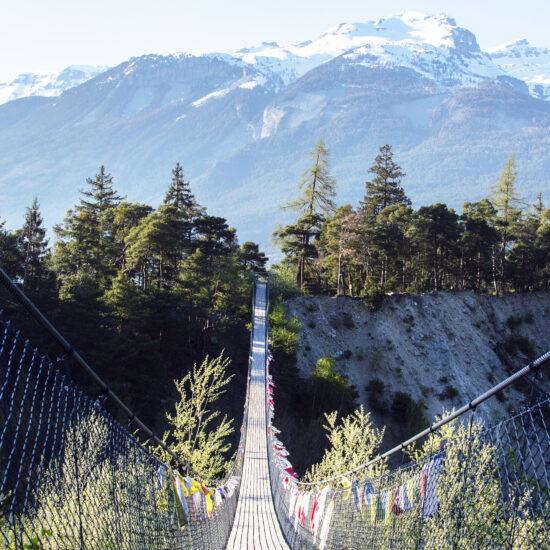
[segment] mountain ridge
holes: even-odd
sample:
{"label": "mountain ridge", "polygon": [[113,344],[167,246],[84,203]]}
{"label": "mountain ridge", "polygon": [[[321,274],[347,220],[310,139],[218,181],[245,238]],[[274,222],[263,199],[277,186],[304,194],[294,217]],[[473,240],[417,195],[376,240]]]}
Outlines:
{"label": "mountain ridge", "polygon": [[[38,194],[48,225],[54,225],[77,199],[80,186],[103,163],[113,175],[116,187],[132,201],[160,202],[170,179],[170,171],[179,160],[199,201],[238,228],[240,235],[270,249],[270,236],[276,221],[287,219],[275,207],[293,196],[301,174],[308,166],[308,152],[318,138],[325,138],[332,153],[332,168],[339,182],[339,202],[356,202],[362,198],[369,167],[381,144],[391,143],[407,176],[403,183],[414,204],[437,200],[458,209],[464,201],[485,197],[510,153],[516,152],[520,191],[531,201],[546,184],[545,175],[550,169],[550,104],[529,83],[501,70],[489,54],[481,51],[474,35],[446,16],[422,16],[409,13],[365,24],[379,35],[363,37],[365,29],[342,23],[315,40],[300,43],[291,51],[270,42],[234,55],[217,53],[201,54],[147,55],[133,58],[51,98],[23,98],[0,105],[0,145],[5,153],[0,160],[0,188],[5,199],[0,216],[14,227],[21,223],[25,206]],[[327,58],[329,49],[339,54]]]}

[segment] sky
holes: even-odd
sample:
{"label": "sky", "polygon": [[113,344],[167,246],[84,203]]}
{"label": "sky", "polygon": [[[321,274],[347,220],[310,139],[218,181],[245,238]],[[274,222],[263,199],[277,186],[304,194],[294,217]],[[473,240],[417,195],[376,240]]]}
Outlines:
{"label": "sky", "polygon": [[329,28],[343,22],[363,22],[406,10],[428,13],[445,13],[455,19],[458,25],[471,30],[476,36],[481,47],[486,48],[524,38],[536,46],[550,47],[547,24],[550,19],[550,0],[408,0],[335,0],[93,0],[0,0],[0,82],[7,82],[18,74],[26,72],[40,73],[59,70],[71,65],[102,65],[113,66],[134,56],[151,53],[231,51],[265,41],[277,41],[281,46],[315,38]]}

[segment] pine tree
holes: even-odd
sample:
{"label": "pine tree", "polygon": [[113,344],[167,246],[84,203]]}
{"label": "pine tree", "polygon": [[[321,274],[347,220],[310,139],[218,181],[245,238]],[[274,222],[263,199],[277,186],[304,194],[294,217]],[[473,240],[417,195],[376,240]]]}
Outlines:
{"label": "pine tree", "polygon": [[42,227],[43,219],[39,210],[39,204],[37,198],[35,197],[31,206],[26,208],[25,222],[21,230],[15,233],[22,251],[23,261],[23,286],[24,290],[36,290],[40,280],[44,274],[44,268],[43,263],[46,255],[48,244],[46,237],[46,229]]}
{"label": "pine tree", "polygon": [[410,206],[411,202],[400,185],[402,177],[406,175],[402,170],[400,166],[395,163],[393,159],[393,153],[390,145],[387,144],[379,148],[379,153],[369,171],[375,175],[372,181],[366,181],[366,194],[362,205],[367,221],[373,223],[378,213],[388,206],[396,204],[401,204],[406,206]]}
{"label": "pine tree", "polygon": [[285,207],[290,208],[299,212],[311,214],[315,212],[325,216],[332,214],[335,208],[334,200],[336,180],[330,173],[329,168],[329,152],[325,144],[324,140],[320,140],[310,154],[313,160],[313,164],[302,176],[299,186],[301,193],[297,199],[288,203]]}
{"label": "pine tree", "polygon": [[119,204],[122,199],[113,188],[113,177],[105,171],[105,167],[101,164],[98,175],[97,173],[94,178],[86,178],[89,189],[79,191],[82,195],[90,200],[81,199],[80,209],[88,212],[96,217],[99,222],[102,214],[111,208]]}
{"label": "pine tree", "polygon": [[329,172],[329,152],[323,140],[320,140],[310,154],[313,160],[311,167],[303,174],[299,187],[301,193],[297,199],[286,204],[284,208],[290,208],[300,213],[300,217],[294,224],[278,229],[274,232],[274,239],[281,244],[281,250],[297,263],[297,282],[303,294],[306,277],[306,269],[313,259],[319,255],[312,241],[319,236],[321,226],[324,220],[334,212],[335,208],[334,200],[336,180]]}
{"label": "pine tree", "polygon": [[498,292],[503,293],[506,282],[506,252],[513,234],[514,223],[518,221],[521,216],[521,208],[523,204],[523,199],[518,196],[515,187],[515,183],[517,175],[515,168],[515,159],[514,154],[511,154],[505,166],[500,174],[497,184],[491,188],[492,195],[491,202],[499,214],[498,227],[500,234],[500,249],[495,263],[498,265],[499,279],[499,283],[495,289]]}
{"label": "pine tree", "polygon": [[437,203],[436,204],[420,208],[413,216],[413,223],[408,235],[412,242],[419,252],[419,267],[423,267],[432,276],[427,279],[423,277],[427,284],[432,279],[431,289],[436,290],[442,290],[445,277],[450,279],[457,267],[459,262],[458,242],[461,235],[458,217],[452,209],[448,209],[445,204]]}
{"label": "pine tree", "polygon": [[105,286],[109,277],[114,274],[118,252],[114,236],[113,222],[114,210],[122,199],[113,188],[112,176],[106,172],[102,165],[98,174],[93,178],[87,178],[88,188],[80,191],[82,198],[74,210],[69,210],[63,224],[55,226],[54,230],[59,238],[54,248],[54,261],[60,274],[66,277],[74,277],[78,278],[84,276],[94,279],[99,286]]}
{"label": "pine tree", "polygon": [[333,216],[323,224],[320,240],[320,247],[322,251],[322,266],[324,271],[329,273],[331,286],[336,288],[336,295],[345,295],[345,289],[344,283],[346,278],[349,294],[353,296],[353,273],[363,262],[363,256],[361,248],[362,224],[362,215],[350,206],[346,205],[338,208]]}
{"label": "pine tree", "polygon": [[127,260],[128,266],[139,279],[143,289],[149,288],[153,283],[159,288],[166,288],[174,281],[177,273],[175,268],[182,253],[182,222],[173,206],[162,205],[157,210],[144,217],[137,226],[130,230],[126,239],[127,249]]}
{"label": "pine tree", "polygon": [[184,180],[183,169],[179,162],[172,171],[172,180],[164,199],[164,204],[174,206],[182,215],[185,220],[190,222],[197,214],[199,209],[194,196],[190,188],[189,182]]}
{"label": "pine tree", "polygon": [[5,222],[0,220],[0,267],[13,279],[20,279],[23,275],[23,271],[22,267],[23,261],[20,246],[18,246],[18,240],[15,234],[5,229],[4,230]]}
{"label": "pine tree", "polygon": [[266,264],[268,259],[263,252],[259,251],[259,245],[249,241],[245,241],[237,252],[237,262],[243,270],[250,270],[256,273],[261,273],[266,271]]}
{"label": "pine tree", "polygon": [[468,202],[464,204],[461,219],[463,230],[461,241],[461,263],[462,287],[473,288],[478,291],[489,288],[495,277],[492,260],[494,251],[499,242],[499,235],[495,227],[496,210],[487,198],[475,203]]}

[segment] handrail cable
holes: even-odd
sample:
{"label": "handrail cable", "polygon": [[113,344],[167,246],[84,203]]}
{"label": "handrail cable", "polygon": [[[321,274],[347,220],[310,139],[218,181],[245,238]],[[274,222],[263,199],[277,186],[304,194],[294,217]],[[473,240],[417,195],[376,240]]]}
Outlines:
{"label": "handrail cable", "polygon": [[348,475],[354,474],[402,450],[411,444],[431,433],[465,413],[476,408],[477,406],[526,375],[531,372],[539,368],[550,360],[550,350],[545,353],[512,375],[449,415],[445,417],[419,433],[382,454],[378,455],[366,463],[357,467],[332,477],[318,481],[310,482],[295,482],[299,485],[306,486],[315,486],[328,483]]}
{"label": "handrail cable", "polygon": [[129,420],[130,424],[135,424],[140,430],[146,434],[148,441],[152,440],[159,445],[186,471],[208,482],[216,482],[219,480],[213,480],[201,474],[193,469],[189,463],[186,463],[171,450],[149,427],[145,425],[125,403],[119,398],[93,369],[25,294],[11,279],[1,267],[0,270],[0,282],[6,289],[30,314],[62,347],[65,354],[73,359],[92,379],[101,389],[102,394],[110,397],[116,406],[122,410]]}

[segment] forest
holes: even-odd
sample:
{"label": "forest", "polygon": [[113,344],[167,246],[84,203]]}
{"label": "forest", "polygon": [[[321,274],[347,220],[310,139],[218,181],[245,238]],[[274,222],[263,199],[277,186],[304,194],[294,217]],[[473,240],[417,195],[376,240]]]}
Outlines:
{"label": "forest", "polygon": [[464,203],[460,215],[445,204],[438,203],[413,209],[402,184],[405,173],[395,160],[391,145],[383,145],[370,168],[363,201],[356,205],[336,206],[336,180],[330,171],[328,150],[322,139],[311,152],[312,164],[302,177],[299,196],[284,206],[297,214],[294,223],[276,229],[274,237],[285,256],[282,264],[294,273],[300,293],[361,296],[374,303],[387,292],[425,292],[435,290],[472,290],[500,294],[506,292],[548,289],[550,281],[550,209],[544,207],[542,193],[538,193],[536,204],[528,204],[517,191],[514,155],[510,156],[495,184],[480,201]]}
{"label": "forest", "polygon": [[[80,192],[80,200],[53,229],[55,240],[49,243],[37,199],[28,207],[22,228],[9,232],[0,221],[0,265],[21,287],[122,399],[149,425],[162,434],[170,425],[173,430],[172,447],[213,475],[223,472],[231,455],[229,442],[235,442],[244,402],[249,334],[251,289],[255,275],[265,271],[268,259],[253,242],[238,243],[237,235],[224,218],[212,216],[197,203],[179,162],[172,171],[163,203],[157,207],[129,202],[118,194],[112,178],[103,165]],[[297,376],[296,353],[301,327],[297,319],[284,317],[283,299],[298,294],[346,295],[360,297],[374,309],[387,293],[469,289],[497,294],[550,288],[550,212],[539,193],[536,204],[526,204],[516,189],[516,168],[512,154],[486,198],[464,204],[460,214],[440,203],[413,209],[401,181],[406,177],[389,144],[382,146],[368,173],[363,201],[356,205],[336,206],[336,179],[330,172],[328,148],[321,139],[311,152],[312,162],[299,183],[299,195],[283,207],[297,213],[293,223],[275,228],[274,240],[285,256],[278,265],[271,265],[272,307],[270,318],[270,345],[275,357],[274,377],[279,388],[275,423],[283,430],[297,470],[303,472],[321,459],[329,444],[322,425],[334,410],[332,433],[339,428],[336,421],[357,413],[357,393],[328,357],[321,360],[308,381]],[[92,397],[97,390],[75,369],[71,369],[52,343],[8,296],[0,293],[0,307],[35,344],[61,363]],[[203,450],[189,447],[189,427],[203,414]],[[195,410],[189,392],[201,390],[207,380],[212,391]],[[217,455],[213,461],[204,454],[209,433]]]}
{"label": "forest", "polygon": [[[228,392],[216,404],[228,417],[240,422],[244,400],[243,388],[246,380],[251,291],[255,272],[264,271],[267,259],[254,243],[246,242],[239,246],[236,233],[223,218],[209,215],[197,202],[178,162],[169,178],[163,203],[155,209],[148,205],[129,202],[117,193],[113,179],[102,165],[95,176],[87,179],[79,201],[54,228],[55,242],[50,246],[37,199],[29,206],[21,229],[11,232],[0,226],[0,265],[18,284],[96,371],[145,423],[161,434],[166,426],[166,413],[171,410],[179,395],[174,380],[181,380],[207,356],[218,357],[224,349],[226,375],[231,378],[229,388],[243,395],[243,399],[231,399]],[[7,294],[0,293],[0,308],[31,341],[54,359],[62,352]],[[76,367],[69,372],[93,398],[99,391]]]}

